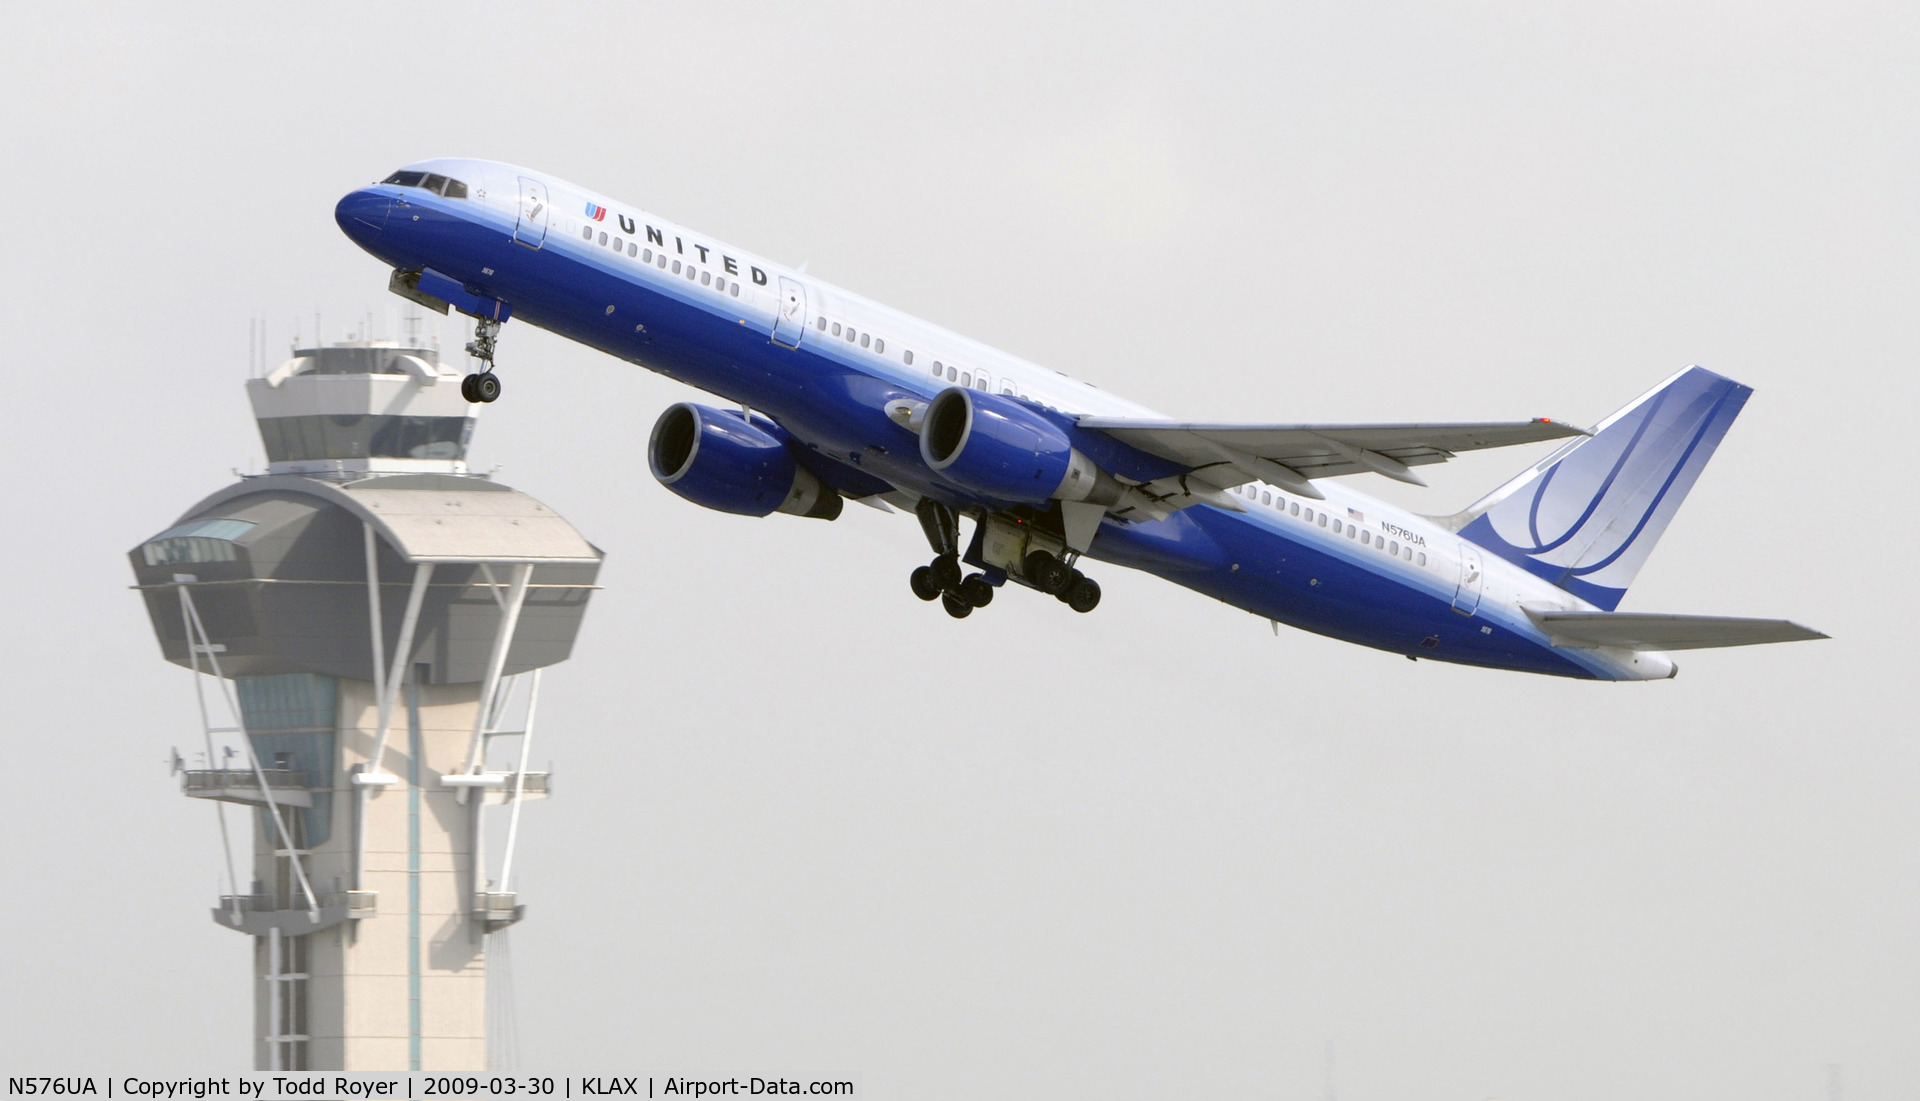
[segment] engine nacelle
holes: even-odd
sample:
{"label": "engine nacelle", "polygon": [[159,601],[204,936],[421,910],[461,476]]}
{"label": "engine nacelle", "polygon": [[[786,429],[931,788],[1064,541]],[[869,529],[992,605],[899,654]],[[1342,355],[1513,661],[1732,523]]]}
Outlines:
{"label": "engine nacelle", "polygon": [[1035,504],[1055,499],[1110,504],[1119,498],[1122,487],[1073,446],[1064,428],[1015,399],[955,386],[940,392],[926,408],[920,430],[920,452],[929,468],[974,491],[991,498]]}
{"label": "engine nacelle", "polygon": [[786,432],[771,423],[752,420],[740,412],[684,403],[669,407],[655,423],[648,446],[649,465],[656,478],[675,494],[704,507],[735,514],[763,517],[775,512],[827,519],[838,518],[843,504],[840,496],[812,473],[799,466],[787,442]]}

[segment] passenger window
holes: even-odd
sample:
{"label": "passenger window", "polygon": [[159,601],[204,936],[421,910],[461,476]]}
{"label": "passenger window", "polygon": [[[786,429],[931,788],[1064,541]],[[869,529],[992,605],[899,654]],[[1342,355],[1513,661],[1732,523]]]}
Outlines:
{"label": "passenger window", "polygon": [[905,350],[903,353],[903,360],[904,364],[909,366],[913,363],[914,355],[911,350]]}
{"label": "passenger window", "polygon": [[637,256],[639,251],[637,245],[629,241],[627,248],[629,257],[631,258]]}
{"label": "passenger window", "polygon": [[594,232],[591,226],[585,226],[583,229],[583,238],[591,241]]}
{"label": "passenger window", "polygon": [[1362,545],[1371,545],[1371,534],[1368,530],[1361,533],[1361,541]]}
{"label": "passenger window", "polygon": [[1422,567],[1426,566],[1426,556],[1424,552],[1420,552],[1417,557],[1417,565]]}
{"label": "passenger window", "polygon": [[703,286],[711,285],[711,274],[704,271],[700,273],[700,281]]}
{"label": "passenger window", "polygon": [[678,260],[673,260],[671,269],[673,274],[677,275],[681,273],[682,267],[682,263]]}
{"label": "passenger window", "polygon": [[1261,500],[1263,505],[1271,505],[1272,502],[1271,493],[1264,491],[1261,494]]}
{"label": "passenger window", "polygon": [[656,255],[655,263],[657,267],[664,271],[667,267],[669,257],[663,252]]}
{"label": "passenger window", "polygon": [[818,330],[823,332],[826,331],[828,323],[827,319],[824,316],[818,317],[816,322]]}
{"label": "passenger window", "polygon": [[461,181],[448,179],[443,193],[446,198],[465,200],[470,196],[467,185]]}
{"label": "passenger window", "polygon": [[1290,505],[1290,511],[1292,515],[1297,516],[1300,514],[1300,505],[1296,502]]}
{"label": "passenger window", "polygon": [[1333,521],[1332,529],[1333,533],[1337,535],[1342,533],[1342,522],[1337,519]]}
{"label": "passenger window", "polygon": [[958,369],[950,366],[946,368],[946,377],[949,382],[956,381],[958,376]]}
{"label": "passenger window", "polygon": [[847,342],[851,343],[855,341],[856,337],[856,332],[849,325],[846,329],[844,336]]}
{"label": "passenger window", "polygon": [[876,338],[874,342],[874,351],[878,354],[883,354],[885,349],[884,341],[880,339]]}
{"label": "passenger window", "polygon": [[643,250],[641,258],[644,264],[645,263],[651,264],[653,260],[653,254],[650,248]]}
{"label": "passenger window", "polygon": [[1412,561],[1414,556],[1413,545],[1407,545],[1402,548],[1403,556],[1407,561]]}
{"label": "passenger window", "polygon": [[1388,545],[1388,553],[1392,556],[1398,557],[1399,553],[1399,546],[1397,541],[1391,541]]}
{"label": "passenger window", "polygon": [[737,283],[731,283],[729,290],[732,297],[738,297],[740,290],[739,284]]}
{"label": "passenger window", "polygon": [[841,335],[842,331],[842,325],[836,322],[832,324],[831,329],[832,335],[837,336]]}
{"label": "passenger window", "polygon": [[598,245],[605,246],[608,242],[608,236],[605,232],[601,232],[598,236]]}
{"label": "passenger window", "polygon": [[1003,382],[1003,387],[1002,394],[1009,396],[1016,396],[1016,390],[1012,382]]}
{"label": "passenger window", "polygon": [[1353,525],[1349,525],[1346,533],[1348,538],[1351,539],[1355,538],[1360,529]]}
{"label": "passenger window", "polygon": [[1316,520],[1319,526],[1323,528],[1327,527],[1328,516],[1326,513],[1322,512],[1317,514]]}
{"label": "passenger window", "polygon": [[616,236],[613,238],[612,245],[614,251],[619,252],[624,250],[624,243],[623,239]]}
{"label": "passenger window", "polygon": [[975,383],[975,388],[984,392],[990,389],[987,377],[984,374],[977,377]]}
{"label": "passenger window", "polygon": [[861,334],[860,339],[860,344],[862,348],[867,348],[870,344],[870,336],[867,334]]}
{"label": "passenger window", "polygon": [[960,373],[959,383],[964,387],[970,387],[972,383],[971,373],[964,371]]}

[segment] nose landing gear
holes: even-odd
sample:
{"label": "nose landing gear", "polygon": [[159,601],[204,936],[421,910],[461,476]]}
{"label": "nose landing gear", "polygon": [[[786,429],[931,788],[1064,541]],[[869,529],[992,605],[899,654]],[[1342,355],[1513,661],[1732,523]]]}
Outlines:
{"label": "nose landing gear", "polygon": [[475,338],[466,345],[466,352],[485,365],[482,371],[466,376],[461,383],[461,394],[469,403],[491,403],[499,398],[502,388],[500,381],[492,368],[500,322],[490,318],[476,318]]}

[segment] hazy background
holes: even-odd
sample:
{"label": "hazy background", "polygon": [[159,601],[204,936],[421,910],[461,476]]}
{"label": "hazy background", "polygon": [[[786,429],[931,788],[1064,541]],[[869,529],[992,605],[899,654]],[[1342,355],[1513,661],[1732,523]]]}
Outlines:
{"label": "hazy background", "polygon": [[[124,552],[263,459],[243,397],[249,318],[266,318],[275,362],[319,310],[327,338],[396,325],[384,270],[337,232],[334,201],[411,159],[464,154],[534,165],[1183,417],[1270,420],[1598,418],[1694,361],[1758,389],[1626,602],[1627,609],[1796,617],[1833,641],[1686,655],[1673,683],[1599,686],[1419,663],[1286,630],[1150,578],[1101,566],[1105,603],[1087,618],[1020,591],[961,624],[910,597],[905,576],[928,553],[912,521],[851,507],[838,523],[720,516],[674,498],[647,475],[641,448],[655,415],[692,391],[517,324],[502,335],[505,398],[481,419],[475,462],[556,507],[609,554],[575,659],[548,676],[541,714],[558,795],[527,812],[520,871],[530,919],[512,932],[522,1066],[560,1073],[854,1074],[884,1097],[1324,1097],[1360,1098],[1825,1098],[1835,1063],[1848,1098],[1920,1097],[1920,764],[1913,719],[1915,304],[1920,285],[1920,11],[1913,4],[1385,6],[926,5],[445,5],[10,7],[0,45],[0,157],[9,181],[0,282],[6,767],[0,1014],[4,1072],[228,1072],[249,1065],[248,946],[208,920],[221,877],[214,817],[166,777],[167,748],[198,740],[188,673],[160,661]],[[1451,512],[1528,460],[1515,452],[1459,462],[1401,501]]]}

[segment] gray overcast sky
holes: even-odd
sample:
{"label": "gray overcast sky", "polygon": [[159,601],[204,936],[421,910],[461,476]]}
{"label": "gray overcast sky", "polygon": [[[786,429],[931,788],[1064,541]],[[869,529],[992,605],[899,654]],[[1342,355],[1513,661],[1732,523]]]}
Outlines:
{"label": "gray overcast sky", "polygon": [[[1341,1098],[1821,1098],[1838,1062],[1849,1099],[1920,1096],[1912,457],[1920,240],[1920,9],[1911,4],[1294,6],[377,5],[15,6],[0,44],[0,158],[12,185],[0,281],[5,391],[8,766],[0,1033],[4,1071],[230,1071],[248,1063],[247,946],[206,918],[220,882],[215,824],[166,779],[167,747],[197,738],[188,674],[160,661],[123,553],[262,458],[243,397],[249,317],[266,317],[278,360],[294,333],[395,326],[384,271],[333,226],[338,196],[419,157],[469,154],[535,165],[1180,416],[1282,420],[1564,418],[1591,423],[1690,361],[1758,389],[1627,600],[1627,609],[1789,616],[1833,633],[1832,642],[1685,655],[1676,682],[1597,686],[1417,663],[1284,630],[1147,577],[1104,567],[1105,603],[1088,618],[1016,593],[961,624],[910,597],[905,574],[927,554],[912,522],[854,507],[837,524],[704,513],[654,484],[640,454],[653,417],[691,391],[542,333],[509,324],[500,357],[507,395],[480,422],[476,460],[557,508],[610,554],[575,660],[549,676],[541,710],[559,795],[528,813],[514,968],[523,1066],[565,1073],[852,1072],[886,1097],[1322,1097],[1331,1042]],[[1451,512],[1528,460],[1516,452],[1460,462],[1400,501]]]}

